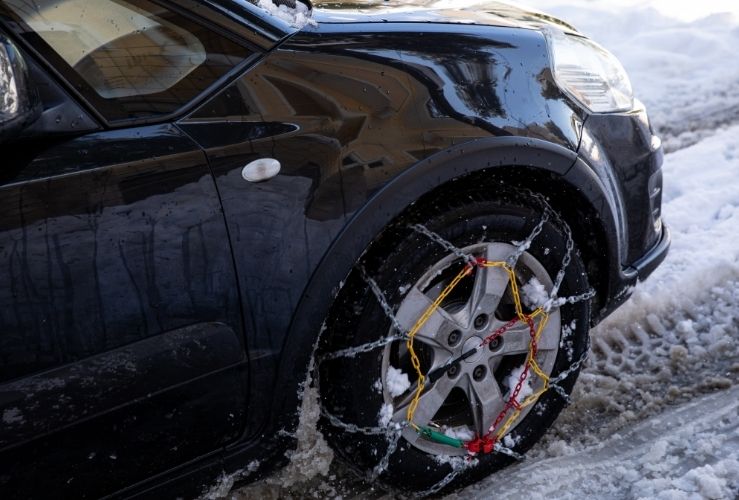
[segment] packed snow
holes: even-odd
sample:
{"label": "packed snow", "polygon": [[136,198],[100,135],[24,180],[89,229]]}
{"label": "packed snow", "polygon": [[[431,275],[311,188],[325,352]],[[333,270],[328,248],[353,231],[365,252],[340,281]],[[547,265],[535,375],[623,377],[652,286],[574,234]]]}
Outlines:
{"label": "packed snow", "polygon": [[[637,96],[644,102],[667,150],[664,167],[663,217],[672,232],[672,252],[649,280],[637,286],[631,299],[592,332],[592,353],[575,387],[572,404],[562,412],[554,426],[527,455],[526,459],[448,497],[452,499],[486,498],[579,499],[739,499],[739,191],[739,2],[732,0],[704,0],[690,3],[665,0],[526,0],[529,5],[565,19],[615,53],[628,69]],[[283,485],[281,496],[319,495],[330,498],[379,496],[373,485],[364,484],[334,460],[329,473],[321,460],[318,474],[300,490]],[[474,1],[444,0],[439,4],[455,7],[482,4]]]}
{"label": "packed snow", "polygon": [[446,436],[464,441],[470,441],[474,439],[475,435],[473,431],[467,427],[446,427],[443,432]]}

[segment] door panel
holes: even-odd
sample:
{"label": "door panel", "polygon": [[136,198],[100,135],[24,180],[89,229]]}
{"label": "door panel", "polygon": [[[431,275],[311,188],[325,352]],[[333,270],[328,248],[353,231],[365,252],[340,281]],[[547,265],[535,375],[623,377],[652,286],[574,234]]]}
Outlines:
{"label": "door panel", "polygon": [[[57,495],[94,498],[127,486],[134,479],[132,464],[145,473],[161,471],[211,450],[204,443],[221,444],[239,437],[243,415],[243,395],[238,389],[240,385],[238,365],[245,361],[236,333],[224,324],[202,323],[148,338],[130,345],[34,375],[0,385],[0,412],[3,416],[3,431],[0,435],[0,448],[6,450],[0,463],[0,488],[5,497],[48,497],[52,486]],[[223,370],[214,372],[216,366],[223,366]],[[33,481],[42,476],[44,481]]]}
{"label": "door panel", "polygon": [[[84,491],[111,491],[223,446],[238,435],[245,417],[246,360],[236,281],[226,227],[212,176],[200,148],[170,125],[162,125],[90,134],[70,141],[42,145],[14,144],[9,150],[10,161],[2,167],[13,174],[0,187],[0,412],[6,424],[0,428],[0,487],[4,490],[20,476],[18,457],[35,457],[28,471],[45,478],[67,479],[95,462],[72,450],[110,450],[110,443],[119,442],[137,453],[118,454],[114,460],[115,474],[93,477]],[[59,446],[48,461],[36,452],[53,443]],[[162,457],[162,446],[182,442]],[[169,415],[178,415],[176,423],[164,425]]]}

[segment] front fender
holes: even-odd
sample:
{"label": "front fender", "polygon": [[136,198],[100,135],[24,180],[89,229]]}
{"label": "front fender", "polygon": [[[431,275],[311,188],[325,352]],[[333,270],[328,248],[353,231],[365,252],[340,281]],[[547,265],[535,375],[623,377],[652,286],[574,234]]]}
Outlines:
{"label": "front fender", "polygon": [[605,235],[608,249],[603,249],[611,262],[618,258],[619,238],[612,205],[599,178],[578,158],[576,153],[561,146],[537,139],[514,137],[490,137],[475,140],[441,151],[409,168],[391,180],[358,210],[335,239],[314,272],[296,309],[287,334],[279,369],[276,387],[281,388],[280,397],[274,399],[275,428],[293,429],[297,423],[299,402],[299,385],[303,381],[324,320],[344,281],[357,261],[387,224],[391,222],[419,199],[453,180],[472,174],[489,172],[493,176],[497,170],[515,167],[531,169],[550,175],[579,193],[587,200],[589,211],[597,213]]}

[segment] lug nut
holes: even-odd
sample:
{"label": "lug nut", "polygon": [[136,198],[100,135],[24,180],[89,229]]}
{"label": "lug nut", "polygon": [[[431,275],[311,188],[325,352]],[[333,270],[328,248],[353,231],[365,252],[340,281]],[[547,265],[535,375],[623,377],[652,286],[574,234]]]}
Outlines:
{"label": "lug nut", "polygon": [[449,334],[448,339],[448,345],[453,346],[460,342],[461,336],[462,336],[460,331],[458,330],[454,330]]}
{"label": "lug nut", "polygon": [[476,366],[473,372],[473,377],[476,381],[480,381],[481,380],[485,377],[486,373],[486,369],[484,365],[479,365],[477,366]]}
{"label": "lug nut", "polygon": [[488,321],[488,317],[486,314],[482,314],[480,315],[479,315],[475,318],[474,323],[475,328],[479,330],[483,328],[487,325]]}
{"label": "lug nut", "polygon": [[494,339],[488,344],[490,351],[495,351],[499,350],[502,346],[503,342],[503,340],[501,337],[497,337]]}
{"label": "lug nut", "polygon": [[453,378],[457,376],[459,372],[459,365],[455,363],[456,364],[451,365],[447,371],[448,377]]}

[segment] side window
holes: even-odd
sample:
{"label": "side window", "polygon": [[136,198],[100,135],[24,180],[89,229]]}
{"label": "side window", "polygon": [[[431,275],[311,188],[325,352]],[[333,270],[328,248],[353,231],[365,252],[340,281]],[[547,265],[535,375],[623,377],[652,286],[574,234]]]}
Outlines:
{"label": "side window", "polygon": [[252,54],[253,50],[215,32],[181,14],[169,10],[148,0],[0,0],[22,36],[80,92],[82,96],[109,121],[149,119],[174,113],[220,79]]}

